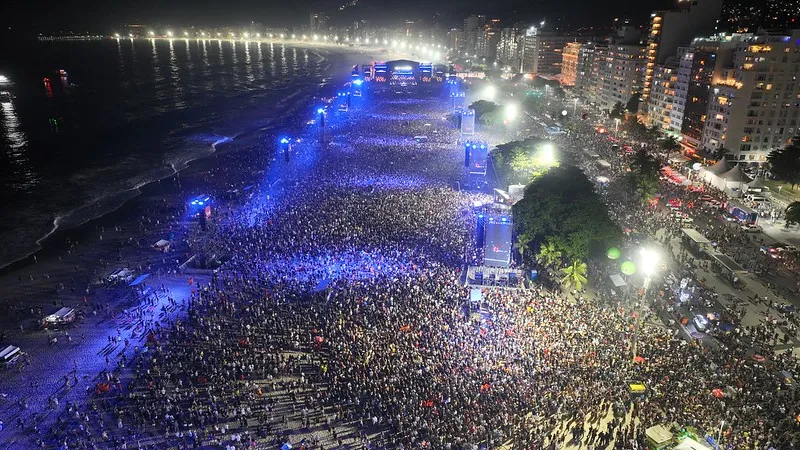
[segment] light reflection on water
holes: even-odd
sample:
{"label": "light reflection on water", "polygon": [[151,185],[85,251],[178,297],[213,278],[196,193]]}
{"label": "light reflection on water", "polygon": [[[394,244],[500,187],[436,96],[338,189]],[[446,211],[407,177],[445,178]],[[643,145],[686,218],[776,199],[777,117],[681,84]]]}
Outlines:
{"label": "light reflection on water", "polygon": [[2,125],[4,145],[6,149],[6,156],[9,163],[11,188],[20,191],[28,191],[35,187],[39,182],[39,177],[31,165],[27,152],[27,148],[28,138],[24,131],[21,131],[19,118],[16,113],[13,102],[9,101],[0,103],[3,115]]}

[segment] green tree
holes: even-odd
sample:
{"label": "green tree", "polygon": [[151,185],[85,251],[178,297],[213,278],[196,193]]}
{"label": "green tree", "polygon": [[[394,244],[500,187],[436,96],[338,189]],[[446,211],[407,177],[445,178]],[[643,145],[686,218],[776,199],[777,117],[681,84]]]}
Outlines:
{"label": "green tree", "polygon": [[524,254],[526,250],[531,243],[532,239],[529,235],[525,233],[517,234],[517,240],[514,245],[518,252],[520,256],[520,260],[524,263]]}
{"label": "green tree", "polygon": [[587,265],[581,261],[573,261],[571,265],[561,269],[561,272],[563,276],[561,282],[568,289],[573,287],[579,291],[587,281]]}
{"label": "green tree", "polygon": [[673,136],[668,136],[661,140],[659,145],[661,149],[665,151],[667,155],[666,157],[668,161],[672,152],[679,150],[681,146],[677,138]]}
{"label": "green tree", "polygon": [[716,161],[719,161],[723,159],[729,154],[731,153],[730,150],[724,147],[720,147],[716,152],[715,154],[716,158]]}
{"label": "green tree", "polygon": [[658,161],[644,149],[639,149],[634,156],[630,166],[632,173],[636,174],[638,178],[657,178],[660,167],[660,165]]}
{"label": "green tree", "polygon": [[635,192],[642,203],[646,203],[658,192],[659,188],[659,184],[655,179],[649,178],[640,178],[638,181]]}
{"label": "green tree", "polygon": [[558,266],[562,259],[562,253],[550,239],[540,246],[539,252],[536,257],[537,261],[545,268],[550,268]]}
{"label": "green tree", "polygon": [[513,141],[499,145],[491,151],[490,156],[497,177],[500,185],[506,186],[510,184],[526,184],[548,170],[553,164],[543,165],[541,158],[537,158],[543,145],[551,141],[532,138],[519,141]]}
{"label": "green tree", "polygon": [[610,112],[609,115],[612,119],[623,119],[625,115],[625,110],[624,106],[621,102],[617,102],[613,107]]}
{"label": "green tree", "polygon": [[768,155],[767,160],[770,165],[770,171],[775,178],[791,185],[794,191],[796,184],[800,184],[800,147],[794,142],[783,149],[773,151]]}
{"label": "green tree", "polygon": [[635,117],[636,116],[632,116],[625,122],[624,126],[631,135],[635,136],[641,140],[645,140],[649,137],[648,133],[648,129],[646,125]]}
{"label": "green tree", "polygon": [[493,102],[484,100],[478,100],[470,105],[469,108],[475,111],[476,120],[485,125],[491,126],[497,124],[501,119],[500,115],[501,109],[499,105]]}
{"label": "green tree", "polygon": [[641,97],[639,92],[635,92],[630,98],[627,103],[625,107],[626,111],[631,114],[635,114],[638,112],[640,101],[641,103]]}
{"label": "green tree", "polygon": [[661,128],[657,125],[653,125],[653,126],[647,128],[647,137],[650,139],[655,140],[659,138],[661,136],[662,132]]}
{"label": "green tree", "polygon": [[795,201],[789,204],[785,212],[786,219],[786,223],[787,227],[793,223],[800,223],[800,202]]}
{"label": "green tree", "polygon": [[572,260],[585,260],[590,254],[601,253],[613,242],[620,238],[620,230],[610,218],[605,205],[595,191],[592,183],[580,169],[569,165],[552,167],[527,185],[523,198],[513,206],[514,217],[519,231],[529,234],[535,241],[542,242],[546,239],[554,242],[563,255]]}

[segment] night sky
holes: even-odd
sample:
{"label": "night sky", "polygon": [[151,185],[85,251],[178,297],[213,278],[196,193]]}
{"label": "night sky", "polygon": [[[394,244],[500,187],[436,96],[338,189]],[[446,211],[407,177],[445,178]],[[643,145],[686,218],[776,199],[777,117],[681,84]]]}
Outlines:
{"label": "night sky", "polygon": [[593,25],[605,26],[615,17],[628,17],[638,24],[645,22],[652,10],[669,7],[673,0],[619,0],[607,2],[591,0],[497,0],[492,2],[473,0],[359,0],[357,5],[340,12],[338,6],[350,0],[295,0],[291,2],[267,0],[67,0],[56,2],[49,0],[9,0],[0,7],[0,20],[5,28],[12,26],[18,31],[52,31],[60,29],[68,30],[105,31],[126,23],[184,26],[242,25],[254,20],[268,26],[304,25],[308,23],[308,12],[321,11],[330,14],[334,21],[347,22],[357,19],[365,19],[377,24],[396,24],[399,18],[422,20],[444,26],[458,26],[466,15],[476,12],[511,21],[537,21],[545,18],[566,26]]}

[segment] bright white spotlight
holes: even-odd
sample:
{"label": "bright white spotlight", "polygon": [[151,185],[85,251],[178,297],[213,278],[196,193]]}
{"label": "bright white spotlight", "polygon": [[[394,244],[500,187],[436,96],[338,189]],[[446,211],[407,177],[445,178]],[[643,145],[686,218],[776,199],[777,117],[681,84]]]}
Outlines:
{"label": "bright white spotlight", "polygon": [[555,161],[555,146],[551,143],[547,143],[542,145],[540,158],[543,164],[552,165]]}
{"label": "bright white spotlight", "polygon": [[512,121],[516,119],[519,115],[519,105],[512,103],[505,106],[504,114],[506,121]]}
{"label": "bright white spotlight", "polygon": [[494,85],[490,84],[484,88],[483,93],[483,97],[488,100],[493,100],[495,97],[497,93],[497,89]]}
{"label": "bright white spotlight", "polygon": [[658,265],[660,261],[660,255],[656,250],[645,248],[640,249],[640,261],[639,268],[645,276],[649,277],[654,274]]}

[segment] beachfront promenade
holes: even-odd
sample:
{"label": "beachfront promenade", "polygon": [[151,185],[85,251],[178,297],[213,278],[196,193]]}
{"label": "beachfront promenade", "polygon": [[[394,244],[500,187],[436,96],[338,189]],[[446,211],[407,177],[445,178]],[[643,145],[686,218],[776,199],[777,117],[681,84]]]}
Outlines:
{"label": "beachfront promenade", "polygon": [[[169,273],[177,264],[162,256],[133,251],[114,263],[156,269],[147,283],[152,289],[151,301],[139,304],[118,300],[124,290],[94,286],[89,293],[52,295],[82,309],[86,319],[53,344],[47,343],[56,333],[26,330],[15,343],[29,351],[30,365],[2,380],[4,429],[0,438],[10,448],[200,448],[278,448],[286,442],[297,448],[398,448],[469,449],[488,442],[492,448],[643,448],[645,427],[663,423],[693,424],[706,433],[727,421],[724,440],[738,448],[779,448],[783,433],[764,424],[779,419],[757,405],[791,403],[778,392],[774,369],[794,364],[787,352],[771,354],[773,327],[761,323],[757,304],[747,310],[745,325],[757,325],[750,338],[724,352],[696,345],[650,316],[639,343],[645,364],[631,362],[631,314],[643,308],[608,293],[606,266],[594,264],[589,292],[563,293],[535,285],[521,291],[487,287],[484,292],[491,321],[470,321],[462,308],[469,291],[462,284],[462,267],[481,262],[480,250],[474,247],[475,200],[486,200],[487,193],[454,190],[467,182],[458,132],[445,117],[449,111],[444,91],[411,87],[367,89],[345,114],[329,111],[323,128],[317,120],[295,136],[288,160],[275,150],[275,140],[265,139],[261,147],[237,153],[185,183],[207,192],[230,192],[232,186],[249,186],[219,204],[206,232],[182,216],[169,221],[170,227],[182,226],[176,247],[188,253],[228,255],[222,269],[206,276]],[[673,243],[676,257],[681,256],[674,226],[661,210],[644,210],[624,215],[621,205],[611,204],[618,221]],[[54,258],[25,269],[9,289],[24,293],[45,282],[42,273],[74,270]],[[596,143],[588,134],[558,143],[565,153]],[[650,392],[640,400],[633,400],[626,387],[630,380],[644,381]],[[745,359],[757,344],[771,367],[764,371]],[[727,294],[723,281],[701,271],[708,289]],[[711,395],[712,388],[732,386],[739,394],[721,401]],[[491,144],[501,143],[502,132],[481,134]],[[685,270],[680,263],[669,260],[667,273]],[[163,234],[161,222],[149,232]],[[98,257],[87,249],[82,258]]]}

